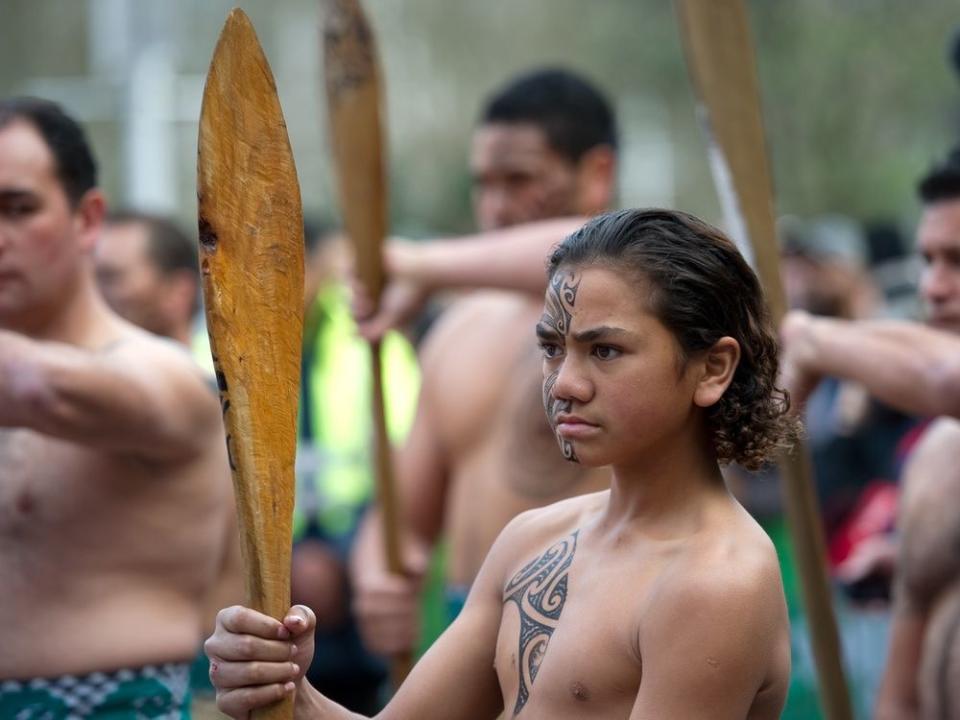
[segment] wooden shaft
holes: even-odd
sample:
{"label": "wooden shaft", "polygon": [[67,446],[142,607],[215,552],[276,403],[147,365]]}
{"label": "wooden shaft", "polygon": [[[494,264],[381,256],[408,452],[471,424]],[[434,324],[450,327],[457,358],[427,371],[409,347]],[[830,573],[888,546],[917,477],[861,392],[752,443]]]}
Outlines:
{"label": "wooden shaft", "polygon": [[[405,573],[399,540],[401,527],[399,506],[391,461],[392,448],[387,427],[383,389],[383,355],[380,341],[369,343],[372,375],[372,414],[374,421],[376,450],[375,454],[377,493],[383,532],[387,540],[384,547],[388,567],[391,573],[401,575]],[[408,652],[391,658],[391,680],[395,688],[399,687],[412,668],[412,657]]]}
{"label": "wooden shaft", "polygon": [[[376,473],[377,491],[384,532],[388,537],[399,537],[400,524],[397,497],[392,467],[390,460],[392,449],[386,422],[383,381],[381,342],[375,341],[369,344],[372,375],[372,416],[374,420],[376,451]],[[398,544],[387,544],[386,549],[387,565],[392,573],[401,574],[405,571]]]}
{"label": "wooden shaft", "polygon": [[[382,128],[382,84],[374,36],[358,0],[324,0],[323,39],[324,73],[330,131],[344,223],[356,255],[355,270],[374,301],[378,302],[383,285],[382,244],[387,231],[387,183],[384,165],[384,140]],[[397,575],[405,572],[401,545],[400,517],[391,464],[391,446],[385,423],[382,360],[379,343],[371,343],[373,417],[376,441],[376,482],[378,502],[382,512],[384,550],[389,570]],[[391,674],[396,688],[406,676],[412,664],[410,656],[406,655],[392,659]]]}
{"label": "wooden shaft", "polygon": [[[718,178],[718,190],[733,234],[741,242],[748,239],[755,267],[763,285],[774,323],[779,324],[787,307],[779,271],[779,246],[776,236],[774,206],[748,19],[742,0],[676,0],[691,78],[698,95],[707,109],[704,117]],[[780,461],[787,517],[811,636],[823,708],[829,720],[851,720],[852,710],[841,659],[839,635],[833,610],[826,566],[822,525],[807,450],[801,445]]]}
{"label": "wooden shaft", "polygon": [[[249,605],[280,620],[290,606],[291,539],[303,309],[303,231],[299,186],[273,76],[249,20],[239,9],[228,16],[213,56],[203,96],[198,147],[198,204],[201,272],[206,317],[223,412],[230,465],[234,483]],[[289,720],[294,712],[291,696],[253,714],[260,719]]]}

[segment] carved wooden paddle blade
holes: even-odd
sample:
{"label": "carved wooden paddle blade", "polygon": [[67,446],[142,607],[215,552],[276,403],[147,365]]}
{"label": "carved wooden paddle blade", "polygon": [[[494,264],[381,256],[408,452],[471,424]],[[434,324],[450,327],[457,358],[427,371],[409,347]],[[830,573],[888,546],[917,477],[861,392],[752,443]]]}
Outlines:
{"label": "carved wooden paddle blade", "polygon": [[387,188],[384,164],[384,147],[381,106],[382,100],[381,79],[374,39],[368,22],[357,0],[324,0],[323,38],[324,73],[330,130],[344,224],[357,255],[356,264],[358,275],[374,300],[378,300],[383,283],[381,244],[387,232]]}
{"label": "carved wooden paddle blade", "polygon": [[[778,324],[787,308],[779,271],[779,247],[776,236],[773,192],[765,145],[759,92],[747,13],[742,0],[676,0],[690,75],[699,98],[713,161],[718,190],[732,232],[748,242],[774,321]],[[780,465],[791,537],[801,579],[802,596],[808,617],[824,711],[830,720],[848,720],[853,717],[840,656],[840,644],[825,564],[825,548],[808,453],[802,446],[782,458]]]}
{"label": "carved wooden paddle blade", "polygon": [[249,605],[279,619],[288,609],[297,412],[303,314],[303,229],[300,195],[294,163],[272,74],[247,15],[236,9],[228,17],[214,53],[204,91],[199,130],[198,191],[201,268],[207,322],[219,386],[238,508]]}

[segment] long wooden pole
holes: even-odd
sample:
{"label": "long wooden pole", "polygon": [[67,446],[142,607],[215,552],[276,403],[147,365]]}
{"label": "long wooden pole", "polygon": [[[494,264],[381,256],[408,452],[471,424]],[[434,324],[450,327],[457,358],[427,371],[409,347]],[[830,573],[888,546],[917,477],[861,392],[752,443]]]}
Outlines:
{"label": "long wooden pole", "polygon": [[[330,133],[344,224],[355,251],[357,275],[376,304],[379,300],[384,282],[382,262],[382,244],[387,231],[387,182],[385,170],[382,106],[383,98],[382,83],[374,36],[358,0],[325,0],[322,30],[325,86]],[[390,458],[391,448],[385,420],[383,386],[382,359],[379,341],[370,343],[372,383],[372,410],[376,442],[376,488],[383,526],[384,548],[389,571],[396,574],[404,573],[400,541],[399,507]],[[393,659],[392,674],[397,686],[410,670],[411,657],[405,656]]]}
{"label": "long wooden pole", "polygon": [[[690,73],[699,99],[705,107],[704,117],[718,188],[733,234],[747,240],[774,319],[778,326],[787,308],[779,271],[779,247],[776,236],[774,205],[748,18],[742,0],[676,0]],[[815,490],[811,478],[811,465],[806,448],[800,446],[780,460],[786,510],[813,647],[823,709],[830,720],[850,720],[853,715],[841,660],[839,635],[833,610],[825,559],[825,545]]]}
{"label": "long wooden pole", "polygon": [[[299,185],[272,73],[248,17],[236,9],[228,17],[217,44],[206,81],[200,120],[197,182],[201,270],[206,316],[223,413],[229,457],[235,488],[249,605],[280,620],[289,608],[294,469],[303,313],[303,229]],[[291,697],[254,714],[262,719],[289,720],[294,712]]]}

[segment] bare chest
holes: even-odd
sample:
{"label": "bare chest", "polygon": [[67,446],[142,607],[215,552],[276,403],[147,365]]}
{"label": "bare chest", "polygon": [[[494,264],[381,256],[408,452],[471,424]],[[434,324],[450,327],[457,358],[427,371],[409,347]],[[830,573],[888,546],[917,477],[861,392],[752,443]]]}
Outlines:
{"label": "bare chest", "polygon": [[96,491],[91,486],[91,480],[115,471],[110,462],[78,445],[48,438],[28,430],[18,429],[0,429],[0,537],[25,538],[35,534],[44,534],[51,525],[61,526],[75,518],[87,517],[92,507],[100,504]]}
{"label": "bare chest", "polygon": [[504,588],[503,610],[497,648],[496,668],[504,695],[506,717],[538,718],[579,717],[627,717],[640,685],[642,667],[636,641],[636,618],[632,616],[633,603],[625,599],[617,568],[609,567],[598,572],[575,562],[577,535],[571,535],[553,546],[515,574]]}

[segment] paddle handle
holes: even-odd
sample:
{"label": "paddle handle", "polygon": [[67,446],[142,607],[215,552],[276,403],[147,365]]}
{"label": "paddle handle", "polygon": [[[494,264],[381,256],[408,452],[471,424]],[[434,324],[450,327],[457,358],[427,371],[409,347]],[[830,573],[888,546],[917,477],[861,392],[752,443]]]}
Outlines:
{"label": "paddle handle", "polygon": [[[392,449],[386,419],[383,378],[383,356],[381,342],[375,340],[369,344],[371,366],[372,390],[371,396],[375,435],[375,459],[377,494],[380,510],[384,551],[388,569],[392,574],[403,575],[406,571],[403,560],[400,539],[400,509],[391,459]],[[391,677],[394,687],[399,687],[413,666],[411,653],[404,653],[391,658]]]}

